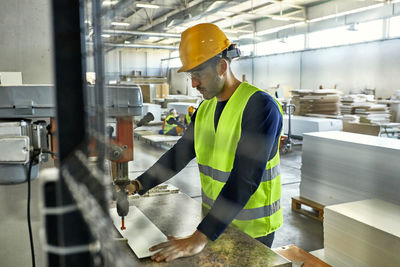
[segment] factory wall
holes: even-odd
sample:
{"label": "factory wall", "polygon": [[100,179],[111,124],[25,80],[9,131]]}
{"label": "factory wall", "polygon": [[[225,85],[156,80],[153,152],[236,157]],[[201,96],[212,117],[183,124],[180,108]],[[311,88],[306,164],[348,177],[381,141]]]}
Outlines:
{"label": "factory wall", "polygon": [[131,75],[133,71],[139,72],[140,70],[142,76],[161,76],[161,70],[160,68],[161,64],[161,59],[168,56],[169,51],[163,50],[147,50],[132,48],[124,48],[122,49],[114,49],[109,51],[105,53],[105,71],[107,76],[111,77],[118,78],[120,74],[125,75]]}
{"label": "factory wall", "polygon": [[321,84],[329,88],[336,84],[340,90],[346,93],[364,88],[375,88],[377,97],[390,97],[395,91],[400,89],[400,39],[392,40],[374,42],[356,45],[310,51],[303,54],[301,84],[303,88],[315,88]]}
{"label": "factory wall", "polygon": [[43,0],[34,1],[24,0],[2,0],[0,3],[0,45],[1,49],[0,54],[0,71],[22,72],[23,79],[23,83],[27,84],[31,84],[35,83],[40,84],[53,83],[51,27],[50,26],[50,8],[49,1]]}
{"label": "factory wall", "polygon": [[[395,91],[400,89],[400,52],[400,39],[393,39],[391,40],[379,41],[352,45],[281,54],[252,58],[244,58],[233,63],[233,70],[238,78],[245,74],[248,81],[263,89],[274,87],[278,84],[295,88],[310,89],[316,89],[321,85],[325,88],[333,88],[335,84],[339,90],[345,93],[358,92],[363,88],[376,89],[376,96],[385,98],[393,95]],[[254,69],[254,78],[252,71]],[[252,67],[253,60],[254,68]]]}

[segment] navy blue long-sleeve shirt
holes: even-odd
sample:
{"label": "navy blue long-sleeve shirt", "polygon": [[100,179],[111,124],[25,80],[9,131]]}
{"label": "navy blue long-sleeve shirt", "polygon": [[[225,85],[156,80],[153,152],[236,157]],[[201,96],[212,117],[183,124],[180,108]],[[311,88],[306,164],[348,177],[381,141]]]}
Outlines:
{"label": "navy blue long-sleeve shirt", "polygon": [[[259,91],[253,94],[250,98],[244,110],[241,127],[243,128],[236,152],[233,168],[227,181],[211,209],[199,225],[197,229],[207,236],[212,241],[216,240],[242,209],[246,204],[251,196],[257,189],[261,181],[267,162],[274,157],[277,151],[279,143],[279,138],[282,127],[282,117],[277,104],[271,96],[264,92]],[[195,157],[194,142],[194,126],[197,111],[192,115],[192,121],[182,138],[151,167],[138,178],[144,189],[138,193],[142,194],[153,187],[169,179],[180,171]],[[223,109],[228,101],[217,102],[214,121],[216,128]],[[226,208],[226,200],[231,204],[229,209]]]}

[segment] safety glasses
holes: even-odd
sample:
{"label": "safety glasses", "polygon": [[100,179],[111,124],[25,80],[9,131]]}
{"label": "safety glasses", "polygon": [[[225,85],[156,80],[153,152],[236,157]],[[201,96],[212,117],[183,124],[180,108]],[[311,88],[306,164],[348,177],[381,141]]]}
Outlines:
{"label": "safety glasses", "polygon": [[207,68],[218,63],[217,60],[219,61],[219,58],[217,59],[212,58],[211,60],[207,61],[199,66],[190,71],[186,72],[185,73],[189,79],[193,79],[198,80],[204,77],[207,73]]}

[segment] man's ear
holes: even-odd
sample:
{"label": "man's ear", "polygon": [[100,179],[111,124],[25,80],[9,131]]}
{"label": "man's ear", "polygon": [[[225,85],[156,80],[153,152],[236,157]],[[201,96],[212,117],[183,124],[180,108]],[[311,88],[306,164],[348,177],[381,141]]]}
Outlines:
{"label": "man's ear", "polygon": [[219,62],[217,66],[218,75],[223,75],[227,72],[228,68],[228,63],[226,59],[222,58]]}

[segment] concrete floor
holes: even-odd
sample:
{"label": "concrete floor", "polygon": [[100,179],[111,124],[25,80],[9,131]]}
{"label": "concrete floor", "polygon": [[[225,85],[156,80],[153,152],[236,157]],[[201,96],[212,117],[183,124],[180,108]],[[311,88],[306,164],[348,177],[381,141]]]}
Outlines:
{"label": "concrete floor", "polygon": [[[294,244],[306,251],[311,251],[323,248],[323,226],[321,222],[291,211],[291,197],[299,195],[300,174],[301,162],[301,146],[295,146],[292,152],[282,155],[281,156],[282,190],[282,199],[281,204],[283,209],[284,219],[284,224],[276,233],[275,240],[272,247],[278,247],[291,244]],[[131,179],[136,178],[155,162],[162,154],[166,152],[166,148],[158,147],[139,141],[135,141],[134,161],[130,163],[129,169],[130,173],[129,175]],[[195,159],[189,163],[187,167],[167,182],[179,188],[181,192],[185,193],[197,201],[201,201],[201,190],[200,179],[197,167],[197,163]]]}

